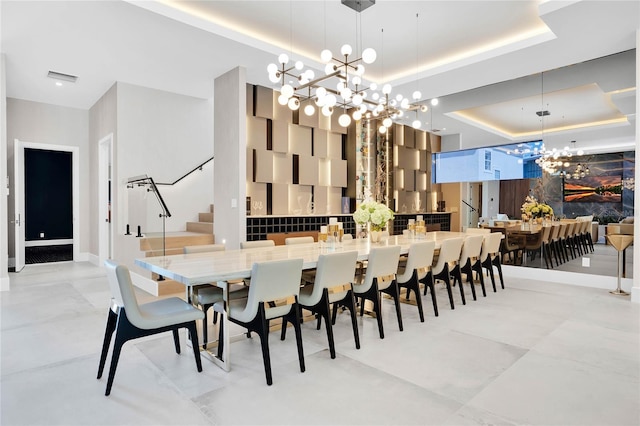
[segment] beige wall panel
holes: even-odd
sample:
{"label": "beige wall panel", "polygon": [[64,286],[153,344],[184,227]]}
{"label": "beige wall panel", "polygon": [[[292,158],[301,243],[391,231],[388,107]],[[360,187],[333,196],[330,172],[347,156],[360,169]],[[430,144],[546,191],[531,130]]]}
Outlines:
{"label": "beige wall panel", "polygon": [[291,214],[298,215],[303,215],[310,214],[311,190],[312,186],[300,185],[289,185],[289,209]]}
{"label": "beige wall panel", "polygon": [[331,186],[331,161],[327,159],[319,159],[318,165],[319,167],[319,186]]}
{"label": "beige wall panel", "polygon": [[305,155],[299,155],[299,185],[319,185],[319,158]]}
{"label": "beige wall panel", "polygon": [[415,148],[421,150],[427,150],[427,136],[426,132],[420,130],[416,130],[415,133]]}
{"label": "beige wall panel", "polygon": [[331,169],[331,179],[330,183],[332,187],[338,187],[342,188],[347,186],[347,161],[345,160],[332,159],[330,163]]}
{"label": "beige wall panel", "polygon": [[343,127],[339,124],[338,120],[339,116],[343,113],[341,108],[335,108],[333,113],[331,117],[331,125],[330,129],[332,132],[337,133],[346,134],[347,132],[347,127]]}
{"label": "beige wall panel", "polygon": [[246,113],[247,117],[252,117],[253,115],[253,89],[254,85],[246,83]]}
{"label": "beige wall panel", "polygon": [[298,119],[298,124],[303,126],[317,128],[319,127],[319,115],[321,115],[320,111],[316,107],[316,111],[313,115],[309,116],[304,113],[304,108],[307,104],[307,101],[301,105],[299,110]]}
{"label": "beige wall panel", "polygon": [[341,198],[342,192],[340,188],[332,187],[328,187],[328,199],[327,210],[326,214],[341,214]]}
{"label": "beige wall panel", "polygon": [[[266,184],[262,183],[247,183],[247,196],[251,198],[251,215],[266,215]],[[258,202],[262,202],[262,209],[259,209]]]}
{"label": "beige wall panel", "polygon": [[289,209],[289,185],[283,184],[274,183],[272,186],[272,215],[285,215],[290,214]]}
{"label": "beige wall panel", "polygon": [[419,170],[424,172],[428,171],[430,167],[430,163],[429,159],[431,158],[431,154],[429,152],[420,150],[418,154],[419,158]]}
{"label": "beige wall panel", "polygon": [[272,148],[274,152],[283,153],[289,152],[289,123],[285,121],[279,120],[274,120],[272,124],[273,139],[272,142]]}
{"label": "beige wall panel", "polygon": [[331,116],[327,117],[321,114],[323,113],[319,112],[318,120],[319,122],[319,127],[320,129],[330,131],[331,129],[331,122],[332,124]]}
{"label": "beige wall panel", "polygon": [[415,175],[415,190],[418,191],[425,191],[428,189],[427,178],[427,174],[424,172],[418,171],[414,171]]}
{"label": "beige wall panel", "polygon": [[289,109],[287,105],[282,106],[278,103],[277,99],[281,92],[274,90],[272,99],[273,105],[273,120],[281,121],[285,121],[288,123],[292,123],[293,117],[293,112]]}
{"label": "beige wall panel", "polygon": [[269,183],[273,182],[274,172],[273,168],[274,166],[273,155],[274,155],[272,151],[263,150],[259,150],[255,149],[256,159],[256,174],[255,178],[256,182]]}
{"label": "beige wall panel", "polygon": [[267,128],[266,119],[249,116],[247,118],[247,147],[254,148],[262,150],[266,149],[267,132]]}
{"label": "beige wall panel", "polygon": [[394,189],[400,191],[404,191],[404,187],[405,173],[404,169],[397,168],[396,170],[395,168],[394,183]]}
{"label": "beige wall panel", "polygon": [[394,124],[393,128],[393,132],[394,144],[398,145],[399,146],[403,146],[405,145],[404,136],[403,125],[398,124]]}
{"label": "beige wall panel", "polygon": [[293,124],[289,124],[289,152],[293,154],[307,155],[311,156],[311,151],[312,129],[308,127],[301,126]]}
{"label": "beige wall panel", "polygon": [[292,156],[289,154],[273,153],[273,183],[287,184],[292,183]]}
{"label": "beige wall panel", "polygon": [[410,148],[414,148],[415,146],[415,130],[413,127],[407,126],[402,126],[404,133],[404,146]]}
{"label": "beige wall panel", "polygon": [[[261,117],[267,119],[274,119],[274,92],[272,89],[261,86],[255,86],[256,88],[255,111],[255,117]],[[252,98],[253,93],[250,94]]]}
{"label": "beige wall panel", "polygon": [[404,190],[408,192],[415,191],[415,178],[414,171],[412,170],[405,170]]}
{"label": "beige wall panel", "polygon": [[329,158],[329,143],[328,145],[329,131],[320,129],[314,129],[314,156],[321,158]]}
{"label": "beige wall panel", "polygon": [[342,135],[338,133],[332,133],[334,132],[328,134],[328,157],[334,159],[342,159]]}
{"label": "beige wall panel", "polygon": [[329,202],[328,200],[329,188],[326,186],[314,186],[314,205],[315,213],[320,215],[327,214],[327,207]]}

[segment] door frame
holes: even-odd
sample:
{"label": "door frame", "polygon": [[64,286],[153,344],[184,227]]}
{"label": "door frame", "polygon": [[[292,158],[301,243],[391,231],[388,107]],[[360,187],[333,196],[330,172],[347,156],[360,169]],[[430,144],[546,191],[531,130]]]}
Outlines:
{"label": "door frame", "polygon": [[72,223],[73,245],[73,257],[74,261],[78,261],[79,257],[79,241],[80,219],[79,208],[80,186],[79,147],[22,141],[18,139],[14,139],[14,154],[16,158],[14,176],[15,184],[15,207],[14,216],[16,220],[20,219],[20,223],[16,225],[16,231],[14,235],[14,243],[15,269],[17,273],[24,267],[25,251],[25,225],[24,227],[25,209],[24,149],[35,149],[53,151],[71,152],[72,156]]}
{"label": "door frame", "polygon": [[[99,149],[98,154],[98,211],[99,233],[99,247],[98,251],[99,265],[103,265],[106,259],[113,259],[114,255],[114,228],[113,223],[114,201],[113,154],[113,133],[111,133],[99,140],[98,145]],[[108,182],[111,181],[111,218],[104,217],[109,198],[108,189]]]}

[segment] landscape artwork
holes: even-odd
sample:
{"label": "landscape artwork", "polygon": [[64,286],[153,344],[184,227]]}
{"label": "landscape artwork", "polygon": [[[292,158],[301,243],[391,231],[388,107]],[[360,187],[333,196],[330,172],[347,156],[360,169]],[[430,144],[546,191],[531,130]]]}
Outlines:
{"label": "landscape artwork", "polygon": [[614,203],[620,203],[622,200],[622,176],[588,176],[580,179],[565,180],[563,190],[564,202],[591,202]]}

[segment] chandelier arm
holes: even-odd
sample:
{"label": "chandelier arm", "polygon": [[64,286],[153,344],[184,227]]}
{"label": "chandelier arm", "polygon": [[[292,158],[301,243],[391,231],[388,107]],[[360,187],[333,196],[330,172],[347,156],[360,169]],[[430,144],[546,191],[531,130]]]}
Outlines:
{"label": "chandelier arm", "polygon": [[340,74],[340,72],[341,71],[337,70],[332,73],[318,78],[314,80],[308,82],[294,89],[297,91],[308,87],[314,87],[319,83],[329,78],[336,76]]}

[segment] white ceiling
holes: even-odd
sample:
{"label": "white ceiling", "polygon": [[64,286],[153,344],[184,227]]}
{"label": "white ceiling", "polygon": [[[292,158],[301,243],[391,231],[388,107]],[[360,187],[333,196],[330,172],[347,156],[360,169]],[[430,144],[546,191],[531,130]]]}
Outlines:
{"label": "white ceiling", "polygon": [[[424,115],[425,129],[440,129],[440,134],[460,140],[463,147],[494,145],[535,138],[538,111],[543,104],[553,114],[545,120],[545,144],[563,146],[576,139],[581,147],[605,143],[611,147],[635,142],[635,51],[596,61],[591,60],[635,48],[635,35],[640,26],[640,2],[636,1],[404,1],[382,0],[359,14],[334,0],[318,1],[43,1],[4,1],[0,2],[2,51],[6,55],[7,93],[10,97],[85,109],[89,109],[116,80],[201,98],[213,97],[213,78],[238,65],[246,67],[249,82],[274,87],[267,79],[266,65],[284,51],[320,72],[319,53],[325,47],[336,53],[345,42],[359,49],[374,47],[379,59],[367,67],[366,77],[378,83],[391,82],[395,92],[409,96],[418,87],[426,100],[439,96],[440,104]],[[79,76],[78,82],[57,87],[45,76],[51,70]],[[616,126],[583,126],[604,117],[620,119]],[[579,130],[564,128],[552,133],[553,126],[582,125]],[[495,129],[511,129],[510,134]],[[543,83],[539,73],[545,71]]]}

